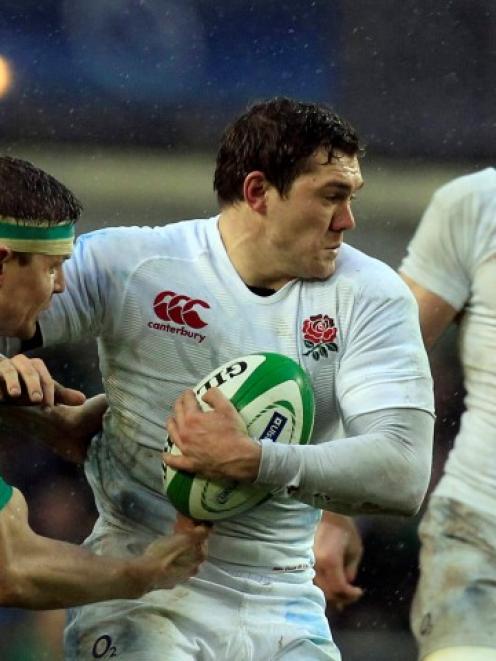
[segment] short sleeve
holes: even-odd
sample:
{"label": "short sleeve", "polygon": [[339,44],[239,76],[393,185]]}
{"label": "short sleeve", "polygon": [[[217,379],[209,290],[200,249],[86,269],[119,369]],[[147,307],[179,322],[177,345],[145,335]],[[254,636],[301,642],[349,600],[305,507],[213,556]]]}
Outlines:
{"label": "short sleeve", "polygon": [[338,373],[337,391],[343,417],[345,421],[355,416],[383,409],[396,408],[414,408],[434,412],[433,388],[429,364],[421,336],[416,303],[407,287],[393,271],[389,269],[376,277],[371,277],[355,303],[355,307]]}
{"label": "short sleeve", "polygon": [[473,221],[472,204],[470,197],[458,191],[456,183],[441,189],[436,193],[424,214],[413,238],[408,247],[407,255],[401,265],[400,270],[422,287],[442,298],[456,310],[461,310],[470,296],[471,279],[470,272],[473,256],[469,253],[474,243],[471,235],[475,230]]}

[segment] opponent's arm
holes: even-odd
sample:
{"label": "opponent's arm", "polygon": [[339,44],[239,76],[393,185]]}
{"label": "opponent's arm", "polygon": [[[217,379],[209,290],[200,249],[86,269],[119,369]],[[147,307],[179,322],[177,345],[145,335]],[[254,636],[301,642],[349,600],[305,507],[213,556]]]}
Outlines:
{"label": "opponent's arm", "polygon": [[15,489],[10,501],[0,513],[0,605],[39,609],[60,608],[103,600],[135,598],[150,590],[162,588],[170,588],[194,574],[204,557],[203,543],[207,533],[205,528],[199,527],[187,534],[183,533],[158,539],[148,547],[143,555],[130,559],[119,559],[97,556],[85,549],[68,543],[48,539],[34,533],[28,524],[26,503],[21,493]]}
{"label": "opponent's arm", "polygon": [[85,460],[88,446],[94,434],[101,429],[103,415],[107,408],[107,401],[105,395],[101,394],[91,398],[81,405],[58,405],[50,407],[25,407],[3,405],[0,409],[0,419],[3,426],[14,430],[19,429],[37,441],[41,441],[57,454],[69,461],[76,463],[81,463]]}
{"label": "opponent's arm", "polygon": [[436,341],[453,320],[457,314],[457,310],[448,303],[441,297],[437,295],[420,285],[414,280],[405,274],[400,272],[400,275],[409,287],[416,299],[419,309],[419,317],[423,338],[427,349],[430,349]]}
{"label": "opponent's arm", "polygon": [[361,536],[353,520],[349,517],[325,511],[316,531],[314,544],[315,566],[316,575],[314,581],[323,591],[328,604],[339,610],[357,601],[363,594],[363,589],[353,584],[363,552]]}

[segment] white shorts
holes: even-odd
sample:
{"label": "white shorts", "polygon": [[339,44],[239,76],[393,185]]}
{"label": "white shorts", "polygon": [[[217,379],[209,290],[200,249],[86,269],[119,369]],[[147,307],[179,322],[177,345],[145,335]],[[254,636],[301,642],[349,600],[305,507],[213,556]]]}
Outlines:
{"label": "white shorts", "polygon": [[421,575],[413,603],[411,625],[420,649],[420,658],[445,647],[470,646],[496,647],[496,518],[473,510],[460,502],[440,496],[432,495],[427,512],[419,529],[422,546],[420,557]]}
{"label": "white shorts", "polygon": [[[312,584],[313,570],[293,572],[266,572],[259,569],[207,561],[202,566],[198,575],[172,590],[155,591],[138,600],[121,600],[86,606],[69,611],[65,640],[67,661],[90,661],[115,658],[124,661],[325,661],[340,661],[341,656],[332,639],[325,613],[325,602],[322,592]],[[103,543],[107,551],[122,539],[122,548],[130,545],[129,533],[113,530],[111,545],[107,536]]]}

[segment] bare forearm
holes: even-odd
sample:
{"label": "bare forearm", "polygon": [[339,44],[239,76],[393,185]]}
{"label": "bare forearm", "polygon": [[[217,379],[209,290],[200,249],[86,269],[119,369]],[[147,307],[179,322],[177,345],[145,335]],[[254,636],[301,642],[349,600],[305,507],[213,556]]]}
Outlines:
{"label": "bare forearm", "polygon": [[[134,597],[143,593],[148,587],[147,566],[135,568],[136,560],[123,560],[96,556],[83,548],[60,541],[52,540],[37,534],[29,527],[27,507],[24,496],[15,488],[12,496],[5,508],[0,511],[0,605],[33,608],[60,608],[105,599]],[[153,559],[149,564],[153,568]]]}
{"label": "bare forearm", "polygon": [[285,446],[269,443],[263,444],[262,459],[257,483],[277,487],[285,486],[290,494],[297,499],[315,506],[345,514],[376,513],[413,514],[420,506],[429,481],[432,443],[433,419],[428,413],[411,409],[399,409],[358,416],[349,426],[350,437],[314,446]]}
{"label": "bare forearm", "polygon": [[343,529],[351,529],[355,530],[355,524],[352,517],[342,514],[338,514],[329,510],[323,511],[320,525],[326,525],[337,526]]}
{"label": "bare forearm", "polygon": [[45,445],[54,452],[65,459],[75,463],[81,463],[85,457],[89,439],[75,438],[69,439],[67,434],[62,431],[60,425],[60,419],[57,413],[58,407],[45,408],[26,406],[14,406],[0,405],[0,414],[1,426],[8,429],[12,433],[19,433]]}
{"label": "bare forearm", "polygon": [[31,406],[19,406],[2,403],[0,406],[0,415],[1,425],[3,429],[7,428],[12,431],[20,431],[30,437],[37,437],[44,436],[48,431],[44,423],[46,416],[39,407]]}
{"label": "bare forearm", "polygon": [[[52,406],[40,407],[12,406],[0,405],[0,419],[5,427],[9,427],[14,432],[20,431],[36,440],[44,443],[53,451],[69,461],[80,463],[84,461],[91,438],[101,429],[103,416],[107,408],[106,396],[102,394],[92,397],[81,404],[69,405],[59,404]],[[80,393],[66,389],[66,392]]]}
{"label": "bare forearm", "polygon": [[192,576],[205,556],[205,546],[208,529],[197,525],[193,531],[157,538],[147,547],[142,555],[126,559],[97,556],[83,548],[37,535],[28,525],[27,505],[21,493],[15,488],[11,498],[0,514],[0,605],[40,609],[59,608],[112,599],[135,598],[153,589],[168,589]]}
{"label": "bare forearm", "polygon": [[145,572],[136,571],[132,561],[101,557],[96,556],[85,549],[63,542],[51,540],[35,535],[32,544],[23,555],[19,556],[19,552],[11,570],[11,589],[3,605],[37,609],[61,608],[104,600],[139,597],[147,588]]}

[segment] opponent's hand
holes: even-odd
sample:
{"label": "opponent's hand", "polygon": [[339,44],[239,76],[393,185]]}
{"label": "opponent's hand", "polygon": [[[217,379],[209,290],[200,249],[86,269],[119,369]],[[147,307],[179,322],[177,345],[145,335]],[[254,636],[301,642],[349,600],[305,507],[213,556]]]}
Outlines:
{"label": "opponent's hand", "polygon": [[88,446],[93,436],[101,429],[103,416],[108,406],[105,394],[99,394],[87,400],[82,405],[66,405],[60,404],[53,407],[44,409],[38,422],[39,438],[55,452],[69,461],[77,463],[82,463],[86,457]]}
{"label": "opponent's hand", "polygon": [[201,521],[196,520],[177,512],[175,525],[173,529],[174,533],[188,533],[194,530],[199,526],[205,527],[210,530],[213,524],[211,522]]}
{"label": "opponent's hand", "polygon": [[181,451],[182,455],[164,454],[164,462],[173,469],[196,473],[211,479],[225,478],[242,481],[254,481],[258,474],[261,452],[260,446],[247,435],[245,424],[232,404],[217,388],[210,388],[203,397],[203,401],[212,408],[208,411],[202,411],[192,390],[186,390],[175,402],[172,414],[167,420],[166,427],[172,441]]}
{"label": "opponent's hand", "polygon": [[360,599],[363,594],[362,588],[353,585],[363,552],[363,548],[359,532],[351,518],[324,511],[322,519],[317,529],[314,545],[316,575],[314,581],[323,591],[329,604],[338,610],[342,609]]}
{"label": "opponent's hand", "polygon": [[86,398],[83,393],[63,386],[54,381],[45,364],[40,358],[29,358],[22,353],[10,358],[0,355],[0,401],[5,401],[9,404],[30,405],[38,405],[53,406],[55,402],[70,405],[78,405],[83,403]]}
{"label": "opponent's hand", "polygon": [[177,584],[186,580],[197,572],[200,564],[206,559],[208,529],[204,526],[197,525],[190,531],[183,533],[177,533],[168,537],[161,537],[153,542],[146,550],[143,556],[134,560],[135,566],[138,571],[142,570],[146,580],[143,592],[154,589],[172,588]]}
{"label": "opponent's hand", "polygon": [[19,354],[11,358],[0,356],[0,399],[7,400],[10,404],[17,403],[24,405],[29,404],[42,404],[53,406],[55,386],[51,376],[43,361],[38,358],[29,358],[23,354]]}
{"label": "opponent's hand", "polygon": [[78,390],[66,387],[54,380],[54,403],[69,406],[79,406],[85,403],[86,399],[86,395]]}

